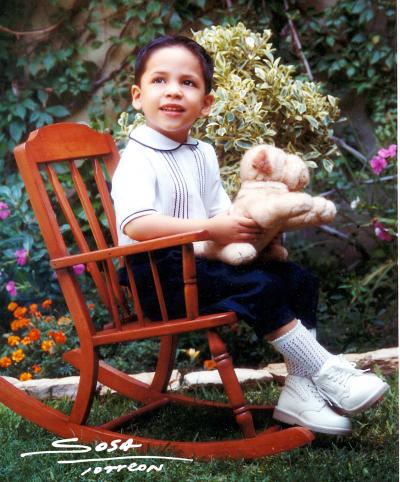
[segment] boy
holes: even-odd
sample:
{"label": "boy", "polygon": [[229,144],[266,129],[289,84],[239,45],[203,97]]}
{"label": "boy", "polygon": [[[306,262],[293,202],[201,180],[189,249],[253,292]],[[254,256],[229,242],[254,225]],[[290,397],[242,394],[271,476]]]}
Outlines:
{"label": "boy", "polygon": [[[135,67],[135,84],[132,88],[132,103],[135,109],[144,111],[146,124],[133,130],[112,181],[112,192],[121,244],[203,229],[208,231],[211,239],[219,243],[254,241],[262,234],[261,228],[251,219],[226,214],[231,203],[221,184],[218,163],[212,146],[188,136],[195,119],[209,114],[213,100],[211,92],[213,69],[212,60],[205,50],[195,42],[183,36],[163,36],[152,41],[138,52]],[[264,336],[285,358],[289,373],[273,416],[282,422],[301,425],[318,432],[344,434],[351,431],[350,419],[332,409],[337,408],[344,414],[354,414],[366,409],[376,402],[389,387],[375,375],[356,369],[344,359],[327,352],[305,328],[314,328],[318,286],[315,277],[291,262],[235,267],[216,261],[196,259],[200,304],[204,312],[232,310],[254,327],[259,336]],[[173,249],[157,253],[160,276],[167,288],[168,311],[171,317],[180,317],[183,304],[179,294],[182,282],[179,250]],[[151,273],[145,257],[137,256],[130,259],[140,290],[151,293]],[[159,317],[154,298],[149,294],[143,309],[150,318]]]}

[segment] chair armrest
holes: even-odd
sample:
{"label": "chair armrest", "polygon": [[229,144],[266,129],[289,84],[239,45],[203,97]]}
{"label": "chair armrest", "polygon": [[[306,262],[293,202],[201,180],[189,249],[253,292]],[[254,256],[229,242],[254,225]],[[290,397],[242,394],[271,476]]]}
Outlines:
{"label": "chair armrest", "polygon": [[62,269],[73,266],[77,264],[83,264],[111,259],[116,257],[132,255],[165,248],[183,245],[199,241],[210,240],[208,231],[202,230],[187,233],[157,238],[152,240],[144,241],[126,246],[115,247],[62,257],[50,260],[50,264],[53,269]]}

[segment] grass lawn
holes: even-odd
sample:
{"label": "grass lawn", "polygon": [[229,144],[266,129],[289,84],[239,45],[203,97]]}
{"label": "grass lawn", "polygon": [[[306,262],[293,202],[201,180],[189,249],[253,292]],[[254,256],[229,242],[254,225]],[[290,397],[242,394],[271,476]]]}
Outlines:
{"label": "grass lawn", "polygon": [[[181,462],[170,460],[161,461],[144,459],[137,463],[158,465],[164,462],[161,472],[130,472],[125,469],[118,472],[93,474],[94,467],[104,467],[111,462],[95,462],[90,465],[92,471],[83,476],[79,475],[88,468],[89,464],[60,465],[55,462],[60,459],[94,458],[101,457],[102,452],[78,455],[38,455],[21,458],[19,453],[52,449],[51,444],[57,437],[27,422],[0,404],[0,433],[2,446],[0,460],[0,480],[9,482],[18,481],[30,482],[45,481],[69,482],[74,480],[121,481],[131,480],[193,482],[255,481],[259,482],[314,481],[318,482],[349,481],[393,482],[398,480],[398,375],[394,374],[388,377],[392,390],[379,405],[353,419],[353,432],[351,436],[339,438],[319,434],[312,445],[285,453],[249,462],[243,461]],[[230,418],[220,413],[202,413],[196,410],[188,410],[181,407],[169,407],[161,410],[151,417],[144,418],[129,427],[130,431],[165,438],[201,439],[207,437],[239,436]],[[95,400],[95,410],[90,422],[96,423],[106,419],[112,412],[116,414],[129,408],[126,401],[114,395]],[[279,392],[277,384],[263,384],[246,391],[248,401],[255,403],[276,402]],[[221,400],[221,391],[214,389],[199,389],[198,396]],[[70,401],[60,401],[50,403],[57,408],[68,409]],[[257,422],[259,426],[271,421],[259,416]],[[125,455],[123,451],[113,455]]]}

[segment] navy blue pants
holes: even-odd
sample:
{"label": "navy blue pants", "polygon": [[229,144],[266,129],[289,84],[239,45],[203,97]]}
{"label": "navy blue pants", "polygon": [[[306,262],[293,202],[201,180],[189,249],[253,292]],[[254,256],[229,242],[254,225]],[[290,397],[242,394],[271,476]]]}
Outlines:
{"label": "navy blue pants", "polygon": [[[298,317],[308,329],[316,326],[316,312],[318,300],[318,279],[309,272],[293,262],[279,262],[273,261],[261,264],[254,263],[250,265],[234,267],[219,261],[212,261],[202,258],[196,258],[196,264],[200,313],[204,314],[216,312],[235,311],[239,319],[245,321],[254,328],[257,336],[262,337]],[[170,318],[185,317],[185,307],[183,294],[182,253],[180,248],[158,250],[155,255],[168,312]],[[133,269],[144,313],[152,320],[160,320],[161,316],[147,254],[128,256],[128,261]],[[128,285],[126,271],[120,273],[120,283]]]}

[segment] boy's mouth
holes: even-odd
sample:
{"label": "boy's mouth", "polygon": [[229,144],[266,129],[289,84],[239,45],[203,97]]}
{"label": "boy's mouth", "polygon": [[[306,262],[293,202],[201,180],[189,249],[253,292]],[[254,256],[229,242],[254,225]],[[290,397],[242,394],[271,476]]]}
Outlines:
{"label": "boy's mouth", "polygon": [[167,112],[184,112],[184,108],[178,105],[175,105],[171,104],[169,105],[165,105],[160,107],[160,110]]}

